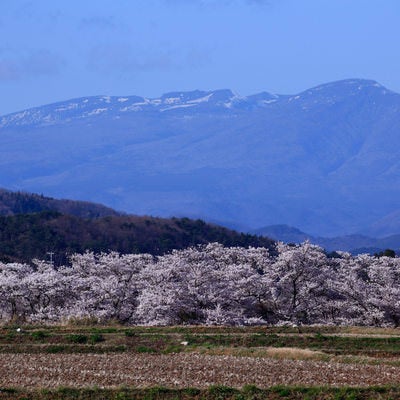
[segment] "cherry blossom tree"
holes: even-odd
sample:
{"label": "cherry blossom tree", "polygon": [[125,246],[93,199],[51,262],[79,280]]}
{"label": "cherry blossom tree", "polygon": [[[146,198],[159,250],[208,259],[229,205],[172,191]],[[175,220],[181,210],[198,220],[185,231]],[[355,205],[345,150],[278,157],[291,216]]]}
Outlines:
{"label": "cherry blossom tree", "polygon": [[120,322],[130,322],[134,315],[137,304],[138,291],[140,285],[139,274],[143,268],[147,267],[153,263],[153,256],[146,254],[131,254],[121,255],[115,252],[97,255],[91,252],[83,254],[76,254],[71,257],[72,267],[63,271],[71,289],[71,297],[74,298],[73,304],[68,311],[68,317],[83,318],[83,317],[96,318],[100,320],[116,320]]}
{"label": "cherry blossom tree", "polygon": [[225,247],[217,243],[180,250],[156,258],[147,254],[92,253],[74,254],[71,258],[71,265],[55,268],[51,263],[35,260],[30,264],[0,263],[0,320],[54,323],[74,318],[88,318],[103,322],[113,320],[121,323],[155,325],[189,324],[230,325],[265,324],[319,324],[400,326],[400,258],[366,256],[366,254],[354,256],[344,252],[337,252],[335,258],[329,258],[320,247],[307,242],[295,246],[279,243],[273,255],[266,248]]}
{"label": "cherry blossom tree", "polygon": [[272,295],[273,310],[279,322],[290,322],[296,324],[305,324],[319,321],[325,301],[323,301],[328,290],[325,284],[326,269],[328,268],[328,261],[326,255],[320,247],[305,242],[304,244],[295,246],[279,243],[278,248],[279,255],[271,267]]}
{"label": "cherry blossom tree", "polygon": [[269,263],[268,250],[262,249],[225,248],[221,245],[215,243],[204,246],[175,252],[159,258],[157,263],[143,271],[143,278],[144,286],[139,299],[138,316],[141,323],[149,323],[153,321],[158,324],[197,323],[220,324],[245,324],[248,309],[254,308],[255,300],[260,302],[265,296],[266,291],[261,274]]}

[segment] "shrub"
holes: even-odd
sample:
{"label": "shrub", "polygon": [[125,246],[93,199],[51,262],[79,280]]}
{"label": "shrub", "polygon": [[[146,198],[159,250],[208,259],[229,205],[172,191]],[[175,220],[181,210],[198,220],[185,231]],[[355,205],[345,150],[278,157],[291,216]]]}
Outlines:
{"label": "shrub", "polygon": [[38,330],[40,331],[35,331],[31,333],[31,337],[36,340],[42,340],[50,336],[50,334],[44,331]]}
{"label": "shrub", "polygon": [[105,340],[103,336],[104,335],[102,335],[98,333],[95,333],[90,336],[89,341],[91,344],[95,344],[101,342],[103,342]]}
{"label": "shrub", "polygon": [[88,338],[86,335],[82,334],[71,334],[67,336],[67,338],[70,342],[75,343],[82,344],[87,343],[88,339]]}

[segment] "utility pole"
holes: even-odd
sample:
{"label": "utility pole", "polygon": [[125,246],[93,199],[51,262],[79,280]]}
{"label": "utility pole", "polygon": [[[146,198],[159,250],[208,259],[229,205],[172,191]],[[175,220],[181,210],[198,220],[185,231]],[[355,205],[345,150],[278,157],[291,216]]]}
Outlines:
{"label": "utility pole", "polygon": [[54,265],[53,256],[55,253],[53,252],[48,252],[45,254],[49,255],[50,259],[50,263],[53,265]]}

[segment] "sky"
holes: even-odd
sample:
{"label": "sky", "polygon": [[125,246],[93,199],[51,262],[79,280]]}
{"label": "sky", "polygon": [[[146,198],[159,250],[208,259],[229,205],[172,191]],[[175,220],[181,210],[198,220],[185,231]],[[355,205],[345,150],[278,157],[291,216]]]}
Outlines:
{"label": "sky", "polygon": [[0,11],[0,115],[58,101],[93,95],[137,95],[156,98],[169,91],[229,89],[243,96],[264,91],[282,94],[294,94],[323,83],[348,78],[374,79],[392,90],[400,92],[400,0],[78,0],[1,0]]}

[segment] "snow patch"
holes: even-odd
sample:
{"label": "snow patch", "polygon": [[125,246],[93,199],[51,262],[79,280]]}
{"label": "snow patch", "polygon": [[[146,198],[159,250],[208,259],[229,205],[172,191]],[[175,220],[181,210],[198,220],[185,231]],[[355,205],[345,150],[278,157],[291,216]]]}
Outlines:
{"label": "snow patch", "polygon": [[100,108],[96,109],[86,114],[86,115],[90,116],[93,115],[97,115],[107,111],[109,109],[105,108]]}
{"label": "snow patch", "polygon": [[48,122],[54,121],[53,120],[52,116],[53,115],[50,114],[46,115],[44,118],[43,116],[43,121]]}
{"label": "snow patch", "polygon": [[132,105],[138,106],[145,105],[154,104],[153,102],[148,99],[144,99],[144,101],[140,102],[133,103]]}
{"label": "snow patch", "polygon": [[125,97],[120,97],[119,99],[118,97],[118,102],[122,103],[127,101],[130,99]]}
{"label": "snow patch", "polygon": [[66,111],[74,109],[77,109],[78,108],[78,104],[76,103],[70,103],[70,104],[63,107],[56,108],[55,111],[58,112]]}
{"label": "snow patch", "polygon": [[155,105],[160,105],[162,103],[161,99],[152,99],[154,100],[149,100],[149,103]]}
{"label": "snow patch", "polygon": [[119,110],[120,112],[137,111],[141,111],[142,109],[143,108],[136,104],[132,104],[134,105],[124,107]]}
{"label": "snow patch", "polygon": [[160,111],[162,112],[171,110],[180,108],[184,108],[196,106],[196,104],[184,104],[180,105],[177,105],[161,109]]}
{"label": "snow patch", "polygon": [[179,97],[170,97],[172,98],[168,98],[164,99],[164,103],[167,104],[175,104],[181,102],[181,98]]}
{"label": "snow patch", "polygon": [[235,93],[234,92],[232,97],[230,97],[229,101],[223,104],[225,108],[232,108],[234,104],[238,102],[246,99],[246,97],[241,96]]}
{"label": "snow patch", "polygon": [[188,105],[190,102],[190,104],[194,103],[196,104],[206,102],[210,101],[209,100],[213,95],[213,93],[210,94],[205,96],[194,100],[187,101]]}

